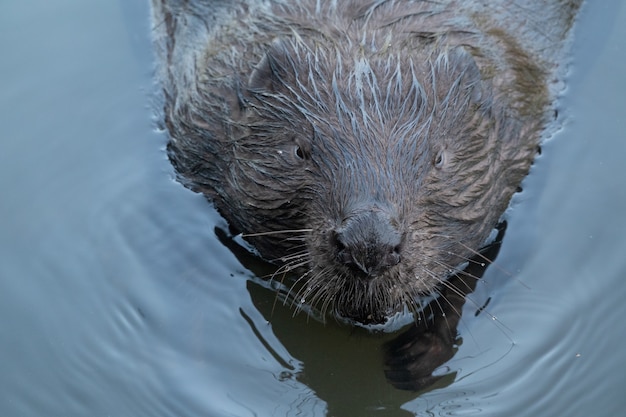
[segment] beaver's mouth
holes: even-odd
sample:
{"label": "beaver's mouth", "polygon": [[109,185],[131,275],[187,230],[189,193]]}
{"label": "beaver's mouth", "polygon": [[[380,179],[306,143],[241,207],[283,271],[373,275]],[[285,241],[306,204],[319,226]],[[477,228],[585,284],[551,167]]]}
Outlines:
{"label": "beaver's mouth", "polygon": [[411,289],[398,284],[399,272],[372,277],[364,274],[353,275],[345,272],[322,270],[308,272],[306,282],[302,282],[303,286],[296,290],[297,294],[295,295],[298,305],[306,304],[318,312],[320,317],[332,316],[340,321],[357,322],[363,324],[381,324],[386,322],[390,316],[404,310],[406,305],[415,299],[415,294],[411,296]]}

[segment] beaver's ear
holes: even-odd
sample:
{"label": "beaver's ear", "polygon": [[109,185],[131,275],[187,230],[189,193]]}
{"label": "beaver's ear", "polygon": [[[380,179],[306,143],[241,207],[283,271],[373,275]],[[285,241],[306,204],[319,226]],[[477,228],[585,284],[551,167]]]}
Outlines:
{"label": "beaver's ear", "polygon": [[[484,104],[489,101],[486,87],[479,69],[473,56],[463,46],[457,46],[440,52],[435,63],[435,74],[432,75],[437,78],[433,84],[436,86],[437,94],[443,101],[448,100],[452,97],[464,97],[471,102],[479,105]],[[454,90],[457,93],[451,95]]]}
{"label": "beaver's ear", "polygon": [[288,73],[288,69],[293,67],[293,61],[289,52],[283,40],[278,38],[271,43],[263,57],[253,70],[248,80],[249,89],[256,90],[275,91],[277,87],[284,84]]}
{"label": "beaver's ear", "polygon": [[458,83],[458,88],[464,90],[471,101],[478,104],[482,103],[487,97],[485,86],[480,70],[473,56],[463,46],[456,46],[448,52],[447,61],[448,70],[453,80],[456,79]]}

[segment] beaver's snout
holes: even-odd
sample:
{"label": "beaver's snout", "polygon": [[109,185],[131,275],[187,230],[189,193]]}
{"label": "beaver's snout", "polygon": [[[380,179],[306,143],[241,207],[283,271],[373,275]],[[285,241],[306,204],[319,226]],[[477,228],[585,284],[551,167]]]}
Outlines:
{"label": "beaver's snout", "polygon": [[358,275],[370,278],[378,276],[399,263],[401,258],[401,250],[403,235],[398,229],[397,223],[388,212],[373,208],[361,211],[347,218],[335,231],[333,238],[333,242],[336,252],[336,259],[342,264],[347,266]]}

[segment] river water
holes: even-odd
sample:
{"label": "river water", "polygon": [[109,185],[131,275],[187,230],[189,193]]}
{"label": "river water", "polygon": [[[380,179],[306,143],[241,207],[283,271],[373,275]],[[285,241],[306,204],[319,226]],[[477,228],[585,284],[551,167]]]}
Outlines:
{"label": "river water", "polygon": [[[427,416],[613,416],[626,414],[626,301],[626,103],[626,4],[618,0],[589,2],[577,26],[567,90],[559,108],[565,127],[548,142],[508,213],[509,226],[496,266],[489,269],[465,310],[460,331],[463,343],[444,369],[452,371],[446,383],[420,393],[394,389],[384,377],[380,346],[389,337],[331,323],[323,325],[274,302],[276,296],[217,237],[227,225],[205,200],[176,183],[164,151],[166,137],[155,129],[153,69],[147,2],[136,0],[89,2],[76,0],[5,2],[0,3],[0,306],[0,416]],[[475,316],[476,307],[490,299],[486,313]]]}

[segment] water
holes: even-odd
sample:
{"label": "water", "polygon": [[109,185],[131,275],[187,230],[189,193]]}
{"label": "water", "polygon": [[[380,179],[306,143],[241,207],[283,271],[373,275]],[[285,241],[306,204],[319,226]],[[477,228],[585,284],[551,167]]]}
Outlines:
{"label": "water", "polygon": [[[625,327],[626,211],[626,115],[623,99],[626,94],[626,6],[618,0],[589,3],[576,29],[573,65],[561,111],[566,127],[548,143],[509,213],[509,227],[496,267],[490,268],[466,309],[460,328],[463,343],[447,367],[454,373],[437,388],[420,394],[393,389],[384,378],[380,346],[389,336],[314,321],[274,302],[274,296],[216,236],[215,228],[225,228],[224,222],[203,199],[178,185],[163,151],[165,140],[152,121],[152,70],[147,1],[96,2],[35,0],[0,4],[0,118],[2,125],[0,156],[0,415],[7,416],[402,416],[419,415],[612,416],[624,414],[626,377]],[[490,297],[488,309],[476,317],[473,312]]]}

